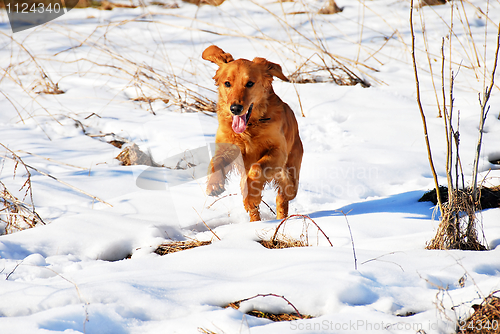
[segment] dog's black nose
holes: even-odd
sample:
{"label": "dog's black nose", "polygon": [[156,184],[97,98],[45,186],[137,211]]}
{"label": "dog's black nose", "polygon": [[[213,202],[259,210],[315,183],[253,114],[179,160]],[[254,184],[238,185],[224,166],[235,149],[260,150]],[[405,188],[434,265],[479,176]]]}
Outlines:
{"label": "dog's black nose", "polygon": [[243,106],[239,104],[232,104],[230,107],[232,114],[237,115],[237,116],[241,114],[243,110]]}

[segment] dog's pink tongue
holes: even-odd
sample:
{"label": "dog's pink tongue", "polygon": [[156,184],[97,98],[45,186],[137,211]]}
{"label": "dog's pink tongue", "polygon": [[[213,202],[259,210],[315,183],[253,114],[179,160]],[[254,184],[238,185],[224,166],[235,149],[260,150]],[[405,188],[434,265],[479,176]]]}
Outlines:
{"label": "dog's pink tongue", "polygon": [[233,116],[232,124],[232,128],[234,132],[240,134],[245,131],[246,127],[246,113],[245,115],[239,116]]}

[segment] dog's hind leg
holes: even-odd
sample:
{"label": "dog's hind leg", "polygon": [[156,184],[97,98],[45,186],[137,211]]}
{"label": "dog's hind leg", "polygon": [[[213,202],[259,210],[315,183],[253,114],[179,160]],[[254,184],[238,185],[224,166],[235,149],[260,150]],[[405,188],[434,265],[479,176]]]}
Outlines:
{"label": "dog's hind leg", "polygon": [[262,191],[265,184],[264,180],[252,178],[247,176],[242,181],[242,185],[243,201],[245,209],[249,214],[250,218],[250,221],[257,221],[261,220],[259,206],[262,200]]}
{"label": "dog's hind leg", "polygon": [[278,194],[276,198],[277,214],[277,219],[283,219],[288,216],[289,202],[290,200],[294,199],[297,193],[298,183],[298,179],[291,176],[289,171],[284,171],[278,182]]}
{"label": "dog's hind leg", "polygon": [[241,185],[243,197],[243,201],[245,209],[250,215],[250,221],[257,221],[261,220],[259,209],[259,206],[262,200],[262,192],[267,181],[264,175],[265,174],[260,164],[255,162],[250,168],[246,175],[242,177]]}
{"label": "dog's hind leg", "polygon": [[295,198],[298,192],[299,180],[299,176],[303,152],[302,143],[298,140],[295,144],[290,155],[285,168],[277,179],[278,187],[278,194],[276,198],[277,212],[277,219],[283,219],[288,216],[289,202]]}

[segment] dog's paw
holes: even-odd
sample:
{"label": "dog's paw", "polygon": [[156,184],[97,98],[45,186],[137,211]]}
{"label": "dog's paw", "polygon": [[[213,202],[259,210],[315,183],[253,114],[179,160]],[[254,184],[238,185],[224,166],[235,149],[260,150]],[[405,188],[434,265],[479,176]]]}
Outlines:
{"label": "dog's paw", "polygon": [[210,175],[208,180],[206,193],[210,196],[218,196],[224,192],[225,190],[225,182],[224,177],[223,177],[221,172],[220,171]]}
{"label": "dog's paw", "polygon": [[224,184],[218,183],[209,183],[207,186],[207,188],[206,193],[210,196],[218,196],[224,192],[225,190]]}

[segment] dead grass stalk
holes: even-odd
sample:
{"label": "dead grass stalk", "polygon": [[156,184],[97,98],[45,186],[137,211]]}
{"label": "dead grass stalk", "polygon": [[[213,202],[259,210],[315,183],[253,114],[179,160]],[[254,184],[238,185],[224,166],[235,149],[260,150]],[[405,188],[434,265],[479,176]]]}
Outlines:
{"label": "dead grass stalk", "polygon": [[[0,144],[11,157],[4,157],[14,161],[14,177],[19,166],[22,166],[26,172],[25,181],[20,188],[21,192],[24,188],[24,194],[22,199],[19,199],[8,190],[6,185],[0,180],[0,221],[5,225],[4,229],[7,234],[33,227],[37,225],[44,225],[45,223],[36,211],[33,202],[33,197],[31,177],[28,167],[20,157],[0,142]],[[27,198],[31,204],[26,203]]]}
{"label": "dead grass stalk", "polygon": [[472,305],[474,312],[468,319],[459,321],[457,330],[457,334],[483,334],[500,333],[500,298],[495,296],[494,295],[500,292],[499,290],[493,292],[485,298],[483,300],[481,304]]}
{"label": "dead grass stalk", "polygon": [[291,321],[301,319],[309,319],[313,316],[306,315],[302,315],[298,310],[288,299],[283,296],[271,293],[267,294],[260,294],[228,304],[225,308],[230,307],[235,309],[239,309],[241,303],[257,298],[264,297],[275,297],[280,298],[285,301],[288,305],[292,307],[295,313],[287,313],[275,314],[267,312],[257,311],[259,310],[253,310],[247,313],[248,314],[257,317],[269,319],[273,321]]}
{"label": "dead grass stalk", "polygon": [[157,248],[154,252],[159,255],[164,255],[173,253],[194,248],[211,244],[211,241],[206,241],[190,240],[188,241],[175,241],[163,244],[157,247]]}

